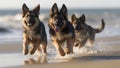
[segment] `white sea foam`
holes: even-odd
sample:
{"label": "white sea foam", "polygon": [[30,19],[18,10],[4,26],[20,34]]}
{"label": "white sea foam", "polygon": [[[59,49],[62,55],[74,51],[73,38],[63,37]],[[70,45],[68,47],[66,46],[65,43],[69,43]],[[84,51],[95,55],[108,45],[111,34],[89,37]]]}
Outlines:
{"label": "white sea foam", "polygon": [[[105,12],[101,14],[93,13],[92,14],[90,13],[85,14],[86,18],[86,22],[89,24],[93,26],[96,26],[96,23],[98,27],[99,26],[102,18],[104,18],[107,25],[110,25],[111,24],[115,26],[115,25],[119,27],[120,27],[119,20],[120,22],[119,16],[120,18],[120,14],[116,13],[113,13]],[[11,14],[7,15],[4,15],[0,16],[0,26],[5,27],[20,28],[22,27],[21,21],[22,17],[22,15],[20,14],[9,15]],[[45,14],[40,14],[39,17],[41,21],[46,22],[48,23],[49,15]],[[77,17],[79,17],[83,14],[78,13],[75,13]],[[69,18],[70,22],[71,20],[71,13],[68,18]]]}

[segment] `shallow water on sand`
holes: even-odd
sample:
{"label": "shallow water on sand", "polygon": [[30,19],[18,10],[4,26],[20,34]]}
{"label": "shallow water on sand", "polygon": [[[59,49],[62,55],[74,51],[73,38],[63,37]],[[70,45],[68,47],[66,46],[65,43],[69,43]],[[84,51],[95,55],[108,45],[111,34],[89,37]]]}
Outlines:
{"label": "shallow water on sand", "polygon": [[33,56],[29,55],[25,56],[23,54],[19,53],[11,53],[13,54],[9,53],[7,54],[0,54],[0,68],[2,67],[6,67],[17,66],[24,65],[37,64],[50,63],[64,62],[67,62],[71,60],[73,58],[69,56],[68,58],[68,56],[64,57],[60,57],[59,55],[59,59],[54,57],[56,56],[55,55],[51,55],[49,54],[48,56],[44,55],[31,55]]}
{"label": "shallow water on sand", "polygon": [[[8,52],[6,51],[5,53],[3,52],[0,53],[0,68],[4,67],[8,67],[9,68],[9,67],[18,66],[29,65],[33,64],[37,64],[52,63],[58,63],[63,62],[76,61],[77,58],[81,58],[79,59],[83,61],[85,60],[86,62],[86,59],[89,59],[90,57],[83,58],[83,57],[91,55],[93,55],[93,58],[95,55],[99,55],[101,52],[101,54],[104,53],[119,52],[120,52],[120,46],[116,45],[115,46],[116,42],[113,41],[113,44],[112,42],[108,43],[110,42],[106,43],[108,42],[102,43],[104,42],[98,42],[93,45],[95,46],[89,47],[87,46],[80,49],[79,49],[75,47],[74,48],[74,54],[63,56],[65,57],[60,56],[56,54],[55,47],[54,49],[52,45],[51,47],[51,43],[48,47],[48,54],[47,56],[43,54],[42,55],[38,54],[38,52],[35,53],[35,55],[26,55],[26,56],[21,53],[21,51],[12,52]],[[98,60],[97,59],[99,60],[99,57],[94,59]],[[106,58],[110,58],[109,56]],[[120,44],[119,42],[116,43]],[[90,59],[93,60],[94,58]],[[104,58],[104,56],[101,57]],[[118,57],[113,57],[116,58]],[[120,56],[120,53],[119,54]],[[87,60],[88,61],[90,60]]]}

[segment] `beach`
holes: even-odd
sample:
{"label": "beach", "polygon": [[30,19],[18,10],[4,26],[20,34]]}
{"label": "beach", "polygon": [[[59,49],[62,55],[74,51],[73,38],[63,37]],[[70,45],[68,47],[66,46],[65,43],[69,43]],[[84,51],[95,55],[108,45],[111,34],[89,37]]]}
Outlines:
{"label": "beach", "polygon": [[[37,68],[41,68],[39,67],[44,68],[57,68],[55,67],[59,68],[63,67],[64,68],[75,68],[73,67],[78,68],[115,68],[113,67],[119,68],[120,64],[119,66],[120,62],[120,60],[104,60],[100,61],[89,61],[83,62],[85,61],[81,62],[83,61],[77,62],[72,62],[62,63],[48,64],[35,65],[31,65],[20,67],[22,66],[18,67],[14,67],[17,68],[35,68],[33,67]],[[13,68],[13,67],[12,66],[12,68]]]}
{"label": "beach", "polygon": [[[64,68],[74,68],[72,67],[79,68],[97,68],[95,67],[100,68],[112,68],[114,67],[119,68],[120,60],[120,45],[119,47],[120,43],[119,44],[120,40],[120,37],[118,36],[114,36],[116,37],[96,38],[96,44],[98,44],[102,43],[101,47],[102,48],[107,49],[102,51],[99,50],[100,48],[98,49],[90,50],[94,52],[90,52],[88,51],[81,53],[76,53],[72,56],[69,55],[64,57],[60,57],[56,56],[56,53],[52,53],[52,52],[49,48],[52,47],[51,41],[48,42],[48,50],[49,51],[51,51],[51,52],[48,52],[48,54],[47,56],[43,55],[28,55],[26,56],[22,54],[22,41],[8,41],[5,43],[1,43],[0,50],[0,56],[1,54],[0,58],[1,62],[0,60],[0,68],[41,68],[39,67],[46,68],[57,68],[55,67],[59,68],[63,67]],[[94,48],[95,44],[92,48],[88,48],[90,49]],[[115,42],[117,41],[118,43]],[[114,43],[111,43],[112,42]]]}
{"label": "beach", "polygon": [[40,20],[43,21],[46,29],[47,35],[48,44],[47,49],[47,55],[41,54],[39,53],[41,52],[37,52],[33,55],[23,55],[22,52],[22,34],[23,30],[22,27],[20,9],[18,10],[1,10],[0,15],[0,68],[49,68],[62,68],[60,67],[67,68],[115,68],[113,67],[118,68],[120,67],[120,26],[119,21],[120,23],[120,9],[69,9],[68,17],[70,22],[71,16],[73,13],[77,15],[78,17],[82,15],[83,14],[85,14],[86,18],[86,23],[95,28],[96,28],[100,27],[102,17],[105,21],[105,29],[100,33],[96,34],[95,41],[96,42],[92,45],[94,46],[86,46],[79,49],[76,47],[74,47],[74,53],[69,55],[69,54],[62,57],[62,56],[57,55],[55,47],[53,46],[50,38],[48,24],[49,15],[49,11],[50,10],[46,9],[39,11],[41,12],[39,16]]}

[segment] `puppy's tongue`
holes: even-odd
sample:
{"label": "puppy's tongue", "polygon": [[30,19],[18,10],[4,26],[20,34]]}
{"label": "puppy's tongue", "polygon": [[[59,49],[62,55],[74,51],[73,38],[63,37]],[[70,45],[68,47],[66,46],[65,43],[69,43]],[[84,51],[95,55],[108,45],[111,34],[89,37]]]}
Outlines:
{"label": "puppy's tongue", "polygon": [[74,31],[77,33],[80,31],[76,30]]}
{"label": "puppy's tongue", "polygon": [[59,32],[60,28],[58,27],[54,29],[56,30],[54,31]]}

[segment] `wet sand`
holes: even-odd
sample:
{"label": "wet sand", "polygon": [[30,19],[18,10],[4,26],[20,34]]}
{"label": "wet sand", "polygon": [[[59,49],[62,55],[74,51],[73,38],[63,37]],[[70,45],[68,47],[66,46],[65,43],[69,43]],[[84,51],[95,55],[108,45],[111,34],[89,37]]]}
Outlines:
{"label": "wet sand", "polygon": [[[31,56],[29,55],[26,56],[22,55],[22,41],[8,41],[4,43],[0,43],[0,68],[41,68],[39,67],[44,68],[62,68],[60,67],[67,68],[115,68],[113,67],[119,68],[120,66],[120,36],[116,36],[114,37],[98,38],[96,40],[96,45],[100,44],[102,48],[103,44],[105,46],[104,49],[112,48],[107,51],[100,52],[91,54],[83,55],[85,56],[75,57],[71,59],[70,58],[68,59],[54,59],[55,57],[55,55],[50,54],[50,51],[49,54],[49,58],[47,55],[47,57],[43,55],[42,56],[38,55]],[[51,46],[52,45],[50,41],[47,43],[49,43],[48,46]]]}
{"label": "wet sand", "polygon": [[[60,63],[48,64],[34,65],[23,66],[15,67],[16,68],[62,68],[60,67],[65,68],[115,68],[113,67],[119,68],[120,67],[119,63],[120,65],[120,60],[103,60],[101,61],[82,61],[76,62],[78,61],[74,62]],[[13,68],[13,67],[12,66],[12,68]]]}

